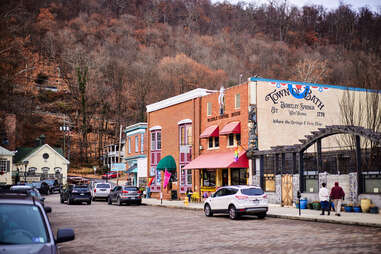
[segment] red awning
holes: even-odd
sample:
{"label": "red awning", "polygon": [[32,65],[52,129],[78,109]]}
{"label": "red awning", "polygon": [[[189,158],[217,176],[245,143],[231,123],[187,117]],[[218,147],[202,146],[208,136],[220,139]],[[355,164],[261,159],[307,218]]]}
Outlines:
{"label": "red awning", "polygon": [[248,168],[249,166],[248,159],[246,155],[246,151],[241,152],[238,156],[238,159],[235,163],[234,158],[234,151],[229,152],[211,153],[201,155],[186,165],[183,169],[196,169],[219,168]]}
{"label": "red awning", "polygon": [[220,133],[220,135],[226,135],[234,133],[240,133],[241,129],[240,126],[240,122],[236,121],[235,122],[231,122],[224,126]]}
{"label": "red awning", "polygon": [[200,138],[201,138],[218,137],[219,135],[219,129],[218,125],[212,125],[214,126],[210,126],[204,130],[200,136]]}

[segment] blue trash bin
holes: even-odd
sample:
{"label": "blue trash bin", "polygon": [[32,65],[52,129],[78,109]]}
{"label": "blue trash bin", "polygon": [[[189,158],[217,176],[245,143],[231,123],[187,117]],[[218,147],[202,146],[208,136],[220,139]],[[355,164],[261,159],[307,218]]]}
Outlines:
{"label": "blue trash bin", "polygon": [[307,199],[301,199],[300,202],[300,209],[307,209]]}

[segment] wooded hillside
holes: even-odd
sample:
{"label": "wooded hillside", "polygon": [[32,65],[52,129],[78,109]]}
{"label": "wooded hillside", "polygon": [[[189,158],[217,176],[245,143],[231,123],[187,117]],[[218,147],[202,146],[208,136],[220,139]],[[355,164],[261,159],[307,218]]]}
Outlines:
{"label": "wooded hillside", "polygon": [[[208,0],[34,0],[25,1],[14,0],[0,2],[0,114],[15,114],[17,118],[17,145],[28,145],[43,132],[47,137],[47,142],[61,144],[59,128],[62,123],[63,116],[70,120],[78,150],[72,157],[76,161],[86,162],[98,159],[106,138],[117,137],[120,123],[124,125],[145,121],[145,105],[200,87],[217,90],[221,85],[228,87],[245,81],[250,77],[256,75],[266,78],[312,82],[377,89],[381,89],[381,15],[366,8],[355,10],[343,4],[337,10],[329,11],[320,6],[291,7],[285,1],[270,1],[266,5],[246,4],[233,5],[226,3],[211,4]],[[6,136],[4,130],[0,128],[1,136]],[[54,120],[48,122],[47,115]]]}

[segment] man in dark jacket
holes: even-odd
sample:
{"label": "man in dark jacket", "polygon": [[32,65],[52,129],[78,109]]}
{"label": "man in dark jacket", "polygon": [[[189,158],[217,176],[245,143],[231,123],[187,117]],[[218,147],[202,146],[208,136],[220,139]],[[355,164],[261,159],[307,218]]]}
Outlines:
{"label": "man in dark jacket", "polygon": [[342,188],[340,187],[338,182],[335,182],[335,186],[331,189],[330,198],[334,202],[335,214],[336,216],[340,216],[341,206],[341,201],[344,200],[345,194]]}

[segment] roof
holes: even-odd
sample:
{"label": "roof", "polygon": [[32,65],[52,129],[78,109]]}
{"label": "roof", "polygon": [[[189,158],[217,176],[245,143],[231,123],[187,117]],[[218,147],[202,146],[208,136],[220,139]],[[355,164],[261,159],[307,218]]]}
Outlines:
{"label": "roof", "polygon": [[53,150],[69,163],[65,157],[63,156],[63,152],[62,148],[56,147],[52,147],[47,144],[45,144],[40,146],[32,148],[28,147],[23,147],[17,148],[17,150],[14,156],[14,163],[19,163],[23,161],[28,157],[42,148],[42,147],[47,146]]}
{"label": "roof", "polygon": [[171,106],[200,97],[213,93],[218,92],[215,90],[210,90],[201,88],[197,88],[188,92],[175,96],[169,98],[152,104],[146,106],[147,112],[147,113],[155,111]]}
{"label": "roof", "polygon": [[14,152],[12,152],[1,146],[0,147],[0,155],[7,156],[13,156],[14,154]]}

